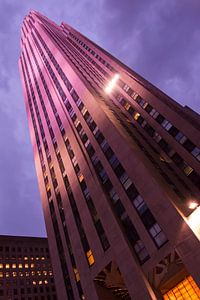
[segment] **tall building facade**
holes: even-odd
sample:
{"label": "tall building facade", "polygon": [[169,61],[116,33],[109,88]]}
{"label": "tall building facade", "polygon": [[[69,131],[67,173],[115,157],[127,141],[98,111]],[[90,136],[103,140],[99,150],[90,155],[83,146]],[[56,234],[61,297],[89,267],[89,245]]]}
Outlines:
{"label": "tall building facade", "polygon": [[56,292],[48,246],[47,238],[28,237],[10,236],[0,236],[0,300],[57,300]]}
{"label": "tall building facade", "polygon": [[200,213],[199,209],[200,169],[200,116],[187,107],[183,107],[177,103],[86,37],[65,23],[59,26],[39,13],[32,10],[24,20],[21,32],[21,51],[19,65],[37,174],[44,212],[57,291],[59,299],[101,299],[138,299],[200,299]]}

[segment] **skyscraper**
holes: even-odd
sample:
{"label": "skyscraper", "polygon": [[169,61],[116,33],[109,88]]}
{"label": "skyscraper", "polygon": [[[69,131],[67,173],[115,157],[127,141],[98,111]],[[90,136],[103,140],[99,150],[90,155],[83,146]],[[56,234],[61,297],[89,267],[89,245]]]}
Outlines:
{"label": "skyscraper", "polygon": [[180,105],[97,45],[68,25],[63,23],[59,26],[39,13],[32,10],[24,19],[21,35],[21,52],[19,64],[38,179],[44,212],[57,291],[59,299],[127,299],[187,299],[200,299],[200,275],[200,210],[199,206],[200,172],[200,116],[188,108]]}

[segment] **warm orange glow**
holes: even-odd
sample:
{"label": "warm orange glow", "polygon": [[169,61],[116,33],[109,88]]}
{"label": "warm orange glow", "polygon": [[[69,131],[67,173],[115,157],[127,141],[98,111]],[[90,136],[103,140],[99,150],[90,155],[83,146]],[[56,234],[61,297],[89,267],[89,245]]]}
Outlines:
{"label": "warm orange glow", "polygon": [[94,262],[94,257],[91,250],[90,250],[86,253],[88,261],[88,262],[90,266],[94,264],[95,260]]}
{"label": "warm orange glow", "polygon": [[191,276],[188,276],[186,279],[179,283],[179,284],[169,291],[163,296],[164,298],[164,300],[182,300],[189,299],[196,300],[200,299],[200,290],[195,282]]}
{"label": "warm orange glow", "polygon": [[16,264],[12,264],[12,268],[15,269],[16,268]]}
{"label": "warm orange glow", "polygon": [[0,269],[4,268],[3,267],[3,264],[0,264]]}
{"label": "warm orange glow", "polygon": [[140,114],[138,113],[134,113],[133,119],[134,118],[136,120],[139,118]]}
{"label": "warm orange glow", "polygon": [[119,78],[119,74],[115,74],[111,81],[110,81],[105,89],[105,91],[107,94],[111,93],[111,92],[116,84],[116,83]]}
{"label": "warm orange glow", "polygon": [[5,268],[6,266],[6,269],[9,269],[10,268],[10,264],[6,264]]}
{"label": "warm orange glow", "polygon": [[22,268],[22,264],[20,264],[19,263],[18,268]]}

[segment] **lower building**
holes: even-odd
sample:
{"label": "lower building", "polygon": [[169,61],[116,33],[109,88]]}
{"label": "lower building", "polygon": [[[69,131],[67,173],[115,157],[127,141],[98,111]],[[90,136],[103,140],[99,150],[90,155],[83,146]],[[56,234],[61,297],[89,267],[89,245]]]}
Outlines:
{"label": "lower building", "polygon": [[46,238],[29,237],[7,236],[0,236],[0,299],[5,300],[57,300],[52,269],[49,254],[48,243]]}

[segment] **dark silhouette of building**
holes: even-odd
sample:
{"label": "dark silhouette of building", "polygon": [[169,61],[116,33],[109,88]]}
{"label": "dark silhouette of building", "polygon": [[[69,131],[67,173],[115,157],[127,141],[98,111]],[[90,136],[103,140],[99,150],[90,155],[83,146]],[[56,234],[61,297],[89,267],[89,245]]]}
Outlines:
{"label": "dark silhouette of building", "polygon": [[59,26],[39,13],[32,10],[24,19],[21,36],[21,52],[19,64],[38,179],[43,206],[58,296],[59,299],[125,299],[195,299],[199,299],[200,270],[200,211],[199,207],[200,171],[200,116],[187,107],[183,107],[97,45],[68,25],[63,23]]}
{"label": "dark silhouette of building", "polygon": [[49,252],[47,238],[12,236],[1,236],[0,237],[0,299],[5,300],[56,300],[56,293],[50,257],[49,256]]}

